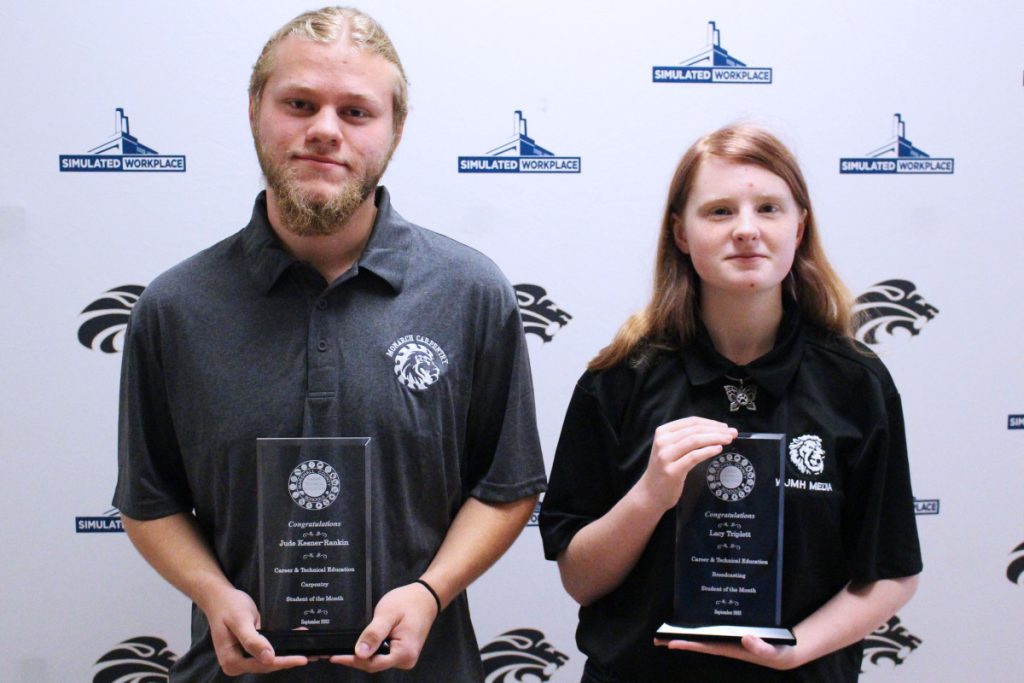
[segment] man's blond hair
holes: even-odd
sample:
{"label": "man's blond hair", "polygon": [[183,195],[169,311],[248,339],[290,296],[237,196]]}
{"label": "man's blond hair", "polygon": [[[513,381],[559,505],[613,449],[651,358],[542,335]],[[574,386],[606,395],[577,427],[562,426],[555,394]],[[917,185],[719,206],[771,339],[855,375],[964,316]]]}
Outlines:
{"label": "man's blond hair", "polygon": [[274,33],[264,46],[259,57],[253,67],[249,87],[249,94],[254,106],[258,111],[261,94],[274,67],[274,49],[279,42],[288,36],[295,35],[305,39],[323,43],[346,41],[357,49],[379,55],[395,66],[397,74],[393,97],[394,127],[397,131],[403,124],[408,112],[408,82],[397,51],[383,28],[370,16],[355,8],[334,6],[304,13],[294,18]]}

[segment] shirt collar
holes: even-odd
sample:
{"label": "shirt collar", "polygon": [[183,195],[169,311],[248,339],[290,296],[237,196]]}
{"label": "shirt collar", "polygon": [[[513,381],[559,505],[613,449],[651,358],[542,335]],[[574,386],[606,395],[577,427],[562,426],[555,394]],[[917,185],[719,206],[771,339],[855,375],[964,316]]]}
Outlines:
{"label": "shirt collar", "polygon": [[795,301],[787,296],[784,300],[783,318],[772,350],[745,366],[739,366],[723,356],[715,349],[704,325],[700,324],[694,341],[682,349],[682,362],[693,385],[698,386],[722,380],[726,377],[749,379],[777,399],[783,396],[798,367],[802,353],[802,346],[799,342],[801,324],[799,308]]}
{"label": "shirt collar", "polygon": [[[377,212],[370,238],[354,269],[353,277],[364,269],[385,281],[397,294],[401,291],[411,257],[411,225],[392,208],[388,191],[382,185],[376,189],[375,201]],[[269,222],[264,191],[256,197],[250,222],[241,233],[241,242],[250,275],[262,294],[268,293],[289,267],[299,263],[281,244]]]}

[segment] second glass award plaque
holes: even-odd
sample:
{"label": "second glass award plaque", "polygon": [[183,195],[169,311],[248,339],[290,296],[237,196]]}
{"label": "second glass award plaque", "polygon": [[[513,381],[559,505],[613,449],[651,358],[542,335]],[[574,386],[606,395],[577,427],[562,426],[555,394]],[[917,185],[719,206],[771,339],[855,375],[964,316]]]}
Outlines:
{"label": "second glass award plaque", "polygon": [[737,640],[749,634],[774,644],[796,644],[792,631],[781,626],[782,553],[783,545],[785,434],[740,434],[723,452],[690,471],[677,507],[674,618],[656,631],[658,639]]}
{"label": "second glass award plaque", "polygon": [[366,437],[328,438],[257,439],[259,560],[261,633],[271,642],[276,654],[328,655],[352,653],[360,633],[371,620],[371,550],[370,439]]}

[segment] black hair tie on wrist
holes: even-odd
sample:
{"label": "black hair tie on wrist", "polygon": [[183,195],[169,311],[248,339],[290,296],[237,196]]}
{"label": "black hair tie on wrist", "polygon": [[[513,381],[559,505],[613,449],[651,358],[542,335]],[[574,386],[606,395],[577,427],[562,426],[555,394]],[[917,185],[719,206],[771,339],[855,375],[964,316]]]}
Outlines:
{"label": "black hair tie on wrist", "polygon": [[436,603],[437,613],[440,614],[441,610],[441,601],[437,593],[424,579],[418,579],[414,582],[424,586],[431,595]]}

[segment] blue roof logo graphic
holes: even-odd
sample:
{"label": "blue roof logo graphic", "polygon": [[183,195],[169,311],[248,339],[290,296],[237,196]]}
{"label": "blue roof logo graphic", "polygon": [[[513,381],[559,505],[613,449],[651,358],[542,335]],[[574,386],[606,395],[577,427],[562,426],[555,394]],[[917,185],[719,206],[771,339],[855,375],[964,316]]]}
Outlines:
{"label": "blue roof logo graphic", "polygon": [[906,136],[906,123],[900,113],[894,113],[890,139],[884,144],[869,152],[863,157],[840,159],[840,173],[845,174],[952,174],[954,170],[954,159],[933,157],[914,145]]}
{"label": "blue roof logo graphic", "polygon": [[705,48],[695,55],[676,66],[655,66],[652,70],[652,81],[656,83],[754,84],[770,84],[772,80],[772,69],[765,67],[749,67],[746,63],[731,55],[721,44],[721,34],[715,21],[709,21]]}
{"label": "blue roof logo graphic", "polygon": [[64,172],[186,172],[186,158],[182,155],[161,155],[154,149],[140,142],[138,138],[131,134],[129,117],[125,115],[123,108],[115,108],[114,133],[107,140],[91,149],[85,154],[59,155],[59,171]]}
{"label": "blue roof logo graphic", "polygon": [[906,125],[900,113],[895,113],[893,122],[891,139],[883,145],[867,154],[869,158],[895,157],[906,158],[926,158],[931,156],[913,145],[910,140],[906,138]]}
{"label": "blue roof logo graphic", "polygon": [[137,138],[131,135],[129,118],[124,113],[123,108],[116,108],[115,113],[115,132],[110,139],[88,151],[87,154],[133,154],[156,155],[157,151],[139,142]]}
{"label": "blue roof logo graphic", "polygon": [[554,153],[538,145],[534,139],[528,136],[527,120],[523,116],[521,110],[515,110],[514,117],[513,134],[510,139],[485,154],[489,156],[555,156]]}
{"label": "blue roof logo graphic", "polygon": [[535,139],[529,136],[527,120],[523,115],[522,110],[515,110],[514,115],[512,133],[511,137],[482,156],[458,156],[458,173],[579,173],[581,169],[580,157],[559,156],[538,144]]}
{"label": "blue roof logo graphic", "polygon": [[721,36],[715,21],[708,21],[708,42],[704,50],[688,60],[680,63],[684,66],[712,66],[735,67],[747,67],[745,63],[731,56],[721,45]]}

